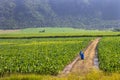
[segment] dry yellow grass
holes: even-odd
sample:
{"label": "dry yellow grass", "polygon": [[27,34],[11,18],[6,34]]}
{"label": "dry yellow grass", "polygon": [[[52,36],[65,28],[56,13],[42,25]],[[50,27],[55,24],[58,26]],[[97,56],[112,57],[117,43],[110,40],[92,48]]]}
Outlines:
{"label": "dry yellow grass", "polygon": [[73,74],[74,73],[70,73],[68,76],[64,77],[59,77],[47,75],[42,75],[28,74],[23,75],[21,74],[14,74],[8,77],[6,77],[0,78],[0,80],[120,80],[120,73],[107,73],[97,70],[94,69],[92,70],[86,74],[84,75],[79,75],[79,73]]}

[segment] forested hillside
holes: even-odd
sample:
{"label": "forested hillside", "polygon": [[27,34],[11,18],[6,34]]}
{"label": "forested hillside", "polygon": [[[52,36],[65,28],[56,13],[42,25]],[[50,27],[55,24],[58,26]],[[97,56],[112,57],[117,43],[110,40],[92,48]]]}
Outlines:
{"label": "forested hillside", "polygon": [[0,0],[0,29],[17,29],[31,27],[73,27],[77,28],[94,29],[99,29],[116,28],[120,28],[120,0]]}

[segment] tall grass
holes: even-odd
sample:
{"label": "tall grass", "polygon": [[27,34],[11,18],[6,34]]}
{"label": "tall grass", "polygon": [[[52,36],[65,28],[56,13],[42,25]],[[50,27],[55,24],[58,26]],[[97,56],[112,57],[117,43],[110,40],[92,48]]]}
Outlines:
{"label": "tall grass", "polygon": [[59,77],[55,76],[45,75],[31,74],[24,74],[26,75],[20,74],[14,74],[7,77],[0,78],[0,80],[120,80],[120,74],[118,73],[107,73],[97,70],[91,70],[91,71],[84,75],[80,76],[80,75],[76,73],[77,74],[72,74],[72,73],[65,77]]}

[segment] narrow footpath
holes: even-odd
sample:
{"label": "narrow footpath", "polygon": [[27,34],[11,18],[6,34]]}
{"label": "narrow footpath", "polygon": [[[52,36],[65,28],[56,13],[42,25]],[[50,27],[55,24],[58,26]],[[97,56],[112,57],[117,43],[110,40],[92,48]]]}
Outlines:
{"label": "narrow footpath", "polygon": [[96,48],[98,43],[100,39],[101,38],[96,38],[98,39],[93,40],[85,50],[84,53],[85,57],[84,61],[83,59],[82,61],[78,55],[76,58],[72,63],[65,67],[65,68],[60,75],[57,76],[65,76],[70,73],[74,74],[78,73],[77,74],[81,75],[87,73],[93,68],[94,68],[94,59],[96,51]]}

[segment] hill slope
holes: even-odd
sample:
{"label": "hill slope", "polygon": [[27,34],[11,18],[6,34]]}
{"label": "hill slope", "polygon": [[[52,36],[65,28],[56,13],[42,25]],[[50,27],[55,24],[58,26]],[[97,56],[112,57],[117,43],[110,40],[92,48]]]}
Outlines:
{"label": "hill slope", "polygon": [[78,0],[0,0],[0,28],[3,29],[14,29],[30,27],[44,27],[48,26],[57,27],[55,26],[62,27],[68,27],[66,26],[73,27],[83,28],[92,29],[97,29],[116,28],[120,28],[120,23],[119,25],[120,19],[120,1],[118,0]]}

